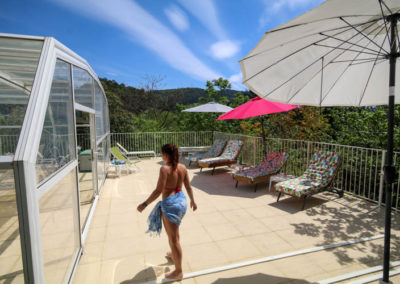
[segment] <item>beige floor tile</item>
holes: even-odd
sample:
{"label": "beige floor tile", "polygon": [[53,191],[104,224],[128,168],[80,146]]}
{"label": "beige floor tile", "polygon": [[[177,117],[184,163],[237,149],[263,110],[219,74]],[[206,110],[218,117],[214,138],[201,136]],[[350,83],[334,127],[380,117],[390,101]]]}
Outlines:
{"label": "beige floor tile", "polygon": [[269,206],[257,206],[259,207],[246,208],[246,211],[251,214],[254,218],[259,219],[260,219],[272,216],[271,215],[271,214]]}
{"label": "beige floor tile", "polygon": [[286,276],[290,278],[303,279],[309,276],[317,274],[323,274],[325,271],[314,261],[307,255],[300,255],[274,261],[274,265],[276,265],[280,271],[283,271]]}
{"label": "beige floor tile", "polygon": [[205,228],[209,235],[211,236],[212,240],[217,241],[230,239],[235,238],[242,236],[242,233],[238,229],[238,225],[234,225],[229,223],[225,223],[225,224],[212,225],[208,226]]}
{"label": "beige floor tile", "polygon": [[335,271],[340,270],[346,265],[352,265],[357,263],[352,258],[348,258],[343,254],[340,252],[344,251],[340,248],[336,248],[336,249],[325,251],[320,251],[309,254],[309,258],[313,261],[317,263],[317,265],[321,267],[324,271],[330,273]]}
{"label": "beige floor tile", "polygon": [[208,243],[212,242],[212,240],[210,236],[202,225],[198,223],[193,223],[189,224],[183,224],[181,229],[180,227],[180,239],[182,246],[187,246],[204,243]]}
{"label": "beige floor tile", "polygon": [[214,205],[218,211],[222,212],[230,210],[234,210],[238,208],[238,206],[233,199],[229,199],[231,200],[216,201],[212,202],[214,203]]}
{"label": "beige floor tile", "polygon": [[165,232],[158,236],[152,236],[148,234],[143,234],[143,235],[139,240],[143,241],[143,245],[146,253],[161,250],[165,251],[169,250],[169,247],[168,238]]}
{"label": "beige floor tile", "polygon": [[139,224],[136,222],[133,223],[128,225],[129,224],[122,224],[110,225],[108,226],[106,231],[104,240],[110,241],[111,240],[115,240],[123,238],[133,238],[131,239],[139,238],[143,238],[144,234],[144,232],[140,231],[139,228]]}
{"label": "beige floor tile", "polygon": [[278,235],[284,240],[288,243],[296,250],[314,247],[321,243],[321,239],[317,238],[311,238],[307,236],[299,234],[295,234],[292,229],[288,229],[286,230],[280,230],[276,231],[277,236]]}
{"label": "beige floor tile", "polygon": [[269,231],[273,232],[285,230],[293,229],[293,226],[289,223],[287,218],[286,217],[278,216],[271,216],[269,217],[263,217],[259,219],[258,220],[264,224],[269,230]]}
{"label": "beige floor tile", "polygon": [[262,255],[260,251],[256,248],[248,238],[242,237],[237,238],[225,240],[216,242],[216,243],[221,249],[230,261],[232,263],[253,258],[260,258]]}
{"label": "beige floor tile", "polygon": [[123,239],[115,240],[111,240],[104,243],[103,254],[102,256],[104,260],[119,258],[137,254],[141,254],[145,253],[146,249],[145,241],[142,239],[138,239],[134,240],[131,238],[125,238]]}
{"label": "beige floor tile", "polygon": [[264,256],[271,256],[280,254],[296,250],[292,246],[283,239],[275,232],[269,232],[250,236],[247,237],[259,250]]}
{"label": "beige floor tile", "polygon": [[242,209],[237,209],[233,210],[223,211],[222,214],[233,224],[242,224],[247,222],[251,222],[255,218],[252,216],[244,210]]}
{"label": "beige floor tile", "polygon": [[91,221],[90,225],[90,229],[94,228],[103,227],[107,227],[108,223],[108,216],[106,215],[94,215],[92,220]]}
{"label": "beige floor tile", "polygon": [[103,242],[106,238],[106,233],[108,233],[106,227],[95,227],[89,229],[87,237],[85,242],[88,243],[99,242]]}
{"label": "beige floor tile", "polygon": [[226,265],[229,261],[228,259],[219,247],[214,243],[208,243],[202,244],[193,245],[189,247],[183,249],[184,257],[187,261],[193,272],[201,269],[212,268],[218,266]]}
{"label": "beige floor tile", "polygon": [[237,229],[245,236],[250,236],[256,234],[263,233],[271,231],[270,230],[266,225],[259,221],[255,219],[254,220],[240,224],[237,224]]}
{"label": "beige floor tile", "polygon": [[221,224],[226,224],[228,221],[221,212],[214,212],[210,213],[206,213],[200,214],[201,213],[196,214],[195,218],[196,218],[198,222],[204,226],[209,226]]}
{"label": "beige floor tile", "polygon": [[102,261],[104,242],[100,241],[101,242],[95,242],[85,243],[84,246],[83,250],[83,254],[81,258],[80,263],[86,264],[88,263],[92,263]]}
{"label": "beige floor tile", "polygon": [[145,265],[144,256],[142,255],[138,255],[119,259],[114,262],[105,262],[102,268],[102,275],[104,272],[104,276],[108,276],[111,281],[113,281],[109,283],[138,283],[155,279],[157,275],[162,273],[162,269],[158,267],[153,267]]}
{"label": "beige floor tile", "polygon": [[98,283],[100,282],[100,277],[101,277],[100,273],[101,269],[101,265],[102,263],[98,261],[99,262],[87,263],[89,264],[80,263],[75,274],[73,283],[77,284]]}
{"label": "beige floor tile", "polygon": [[213,213],[218,212],[218,208],[212,204],[208,203],[203,203],[195,201],[198,206],[198,210],[197,208],[196,213],[201,214]]}

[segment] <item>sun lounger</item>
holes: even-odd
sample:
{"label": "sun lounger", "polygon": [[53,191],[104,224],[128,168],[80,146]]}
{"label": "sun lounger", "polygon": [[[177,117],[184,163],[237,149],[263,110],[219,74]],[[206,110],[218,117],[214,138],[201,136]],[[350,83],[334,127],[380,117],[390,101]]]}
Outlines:
{"label": "sun lounger", "polygon": [[111,147],[110,150],[114,160],[115,160],[118,162],[118,166],[125,166],[130,172],[130,167],[133,166],[136,168],[134,169],[138,171],[141,169],[135,164],[139,162],[138,160],[132,160],[125,156],[124,155],[117,146],[113,146],[115,147]]}
{"label": "sun lounger", "polygon": [[117,143],[116,143],[117,145],[120,149],[123,154],[128,157],[130,156],[134,156],[138,158],[140,160],[139,154],[140,155],[154,155],[152,156],[156,157],[156,155],[155,151],[150,150],[144,151],[127,151],[121,144]]}
{"label": "sun lounger", "polygon": [[279,152],[268,152],[263,162],[254,167],[249,168],[241,170],[234,174],[233,178],[236,180],[236,188],[238,185],[238,181],[243,182],[249,184],[255,184],[255,188],[254,191],[256,192],[257,188],[257,184],[261,182],[265,182],[269,181],[269,180],[272,175],[278,174],[287,161],[288,154]]}
{"label": "sun lounger", "polygon": [[201,172],[203,167],[204,168],[213,168],[212,172],[212,176],[216,167],[224,166],[228,166],[237,163],[237,159],[243,145],[243,141],[239,140],[229,140],[222,154],[218,157],[208,158],[199,160],[198,163],[201,168]]}
{"label": "sun lounger", "polygon": [[279,193],[277,200],[278,203],[281,193],[304,199],[302,210],[305,208],[306,199],[313,195],[327,190],[335,192],[339,194],[339,198],[343,196],[343,191],[335,189],[333,187],[334,182],[339,170],[342,160],[338,153],[318,151],[314,154],[306,171],[300,177],[275,184],[275,190]]}
{"label": "sun lounger", "polygon": [[208,152],[204,153],[198,153],[190,155],[185,159],[189,160],[189,166],[190,166],[192,162],[197,162],[202,159],[220,156],[226,144],[226,140],[216,139],[213,144],[211,148]]}

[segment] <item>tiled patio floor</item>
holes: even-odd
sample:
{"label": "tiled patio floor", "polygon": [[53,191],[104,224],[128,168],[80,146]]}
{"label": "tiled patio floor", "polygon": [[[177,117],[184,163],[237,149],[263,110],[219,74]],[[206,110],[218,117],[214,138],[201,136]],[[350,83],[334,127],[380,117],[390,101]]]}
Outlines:
{"label": "tiled patio floor", "polygon": [[[284,197],[276,204],[276,194],[267,192],[267,184],[262,184],[255,193],[253,186],[241,184],[236,189],[228,168],[217,170],[212,177],[207,169],[201,173],[198,168],[192,167],[189,171],[196,200],[199,208],[196,212],[188,211],[181,225],[181,242],[183,250],[183,265],[184,273],[192,272],[338,242],[383,234],[383,209],[378,209],[376,205],[347,195],[339,200],[337,195],[327,193],[319,194],[307,201],[306,210],[301,211],[301,201],[290,197]],[[163,278],[163,273],[173,268],[163,255],[169,250],[165,231],[158,238],[145,234],[148,215],[154,203],[142,213],[136,211],[137,205],[146,199],[156,185],[161,160],[155,160],[145,160],[140,163],[141,172],[119,177],[111,176],[106,181],[91,224],[83,255],[77,269],[73,283],[137,283]],[[308,283],[360,270],[381,264],[383,252],[383,238],[376,240],[320,251],[201,276],[184,280],[183,283]],[[392,261],[400,260],[400,217],[396,213],[393,217]],[[392,281],[396,280],[400,282],[400,277],[394,277]]]}

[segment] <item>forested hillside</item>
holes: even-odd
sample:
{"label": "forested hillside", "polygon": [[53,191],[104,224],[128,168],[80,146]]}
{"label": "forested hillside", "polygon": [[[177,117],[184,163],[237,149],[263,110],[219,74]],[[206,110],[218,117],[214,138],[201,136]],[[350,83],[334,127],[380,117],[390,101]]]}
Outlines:
{"label": "forested hillside", "polygon": [[[140,132],[163,131],[199,131],[212,130],[261,136],[261,125],[259,117],[241,120],[215,121],[219,114],[209,113],[186,113],[181,110],[213,100],[234,108],[248,101],[252,96],[250,92],[232,91],[229,81],[221,78],[206,82],[205,89],[195,88],[186,88],[162,90],[158,90],[157,82],[150,82],[141,88],[132,87],[102,78],[101,80],[108,99],[110,112],[111,132]],[[386,148],[386,134],[387,122],[385,106],[371,107],[337,107],[321,108],[305,106],[289,112],[264,116],[267,136],[274,137],[322,141],[350,145],[377,148]],[[395,115],[395,149],[400,152],[400,106],[396,106]]]}

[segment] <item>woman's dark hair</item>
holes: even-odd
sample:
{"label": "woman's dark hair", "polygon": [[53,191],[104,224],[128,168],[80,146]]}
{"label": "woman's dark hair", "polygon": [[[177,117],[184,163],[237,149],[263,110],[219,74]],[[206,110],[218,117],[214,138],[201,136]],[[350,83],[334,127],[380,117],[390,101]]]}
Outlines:
{"label": "woman's dark hair", "polygon": [[161,147],[161,151],[162,153],[167,155],[169,159],[170,164],[171,162],[172,170],[174,171],[176,170],[179,160],[179,153],[178,149],[175,145],[171,144],[166,144]]}

